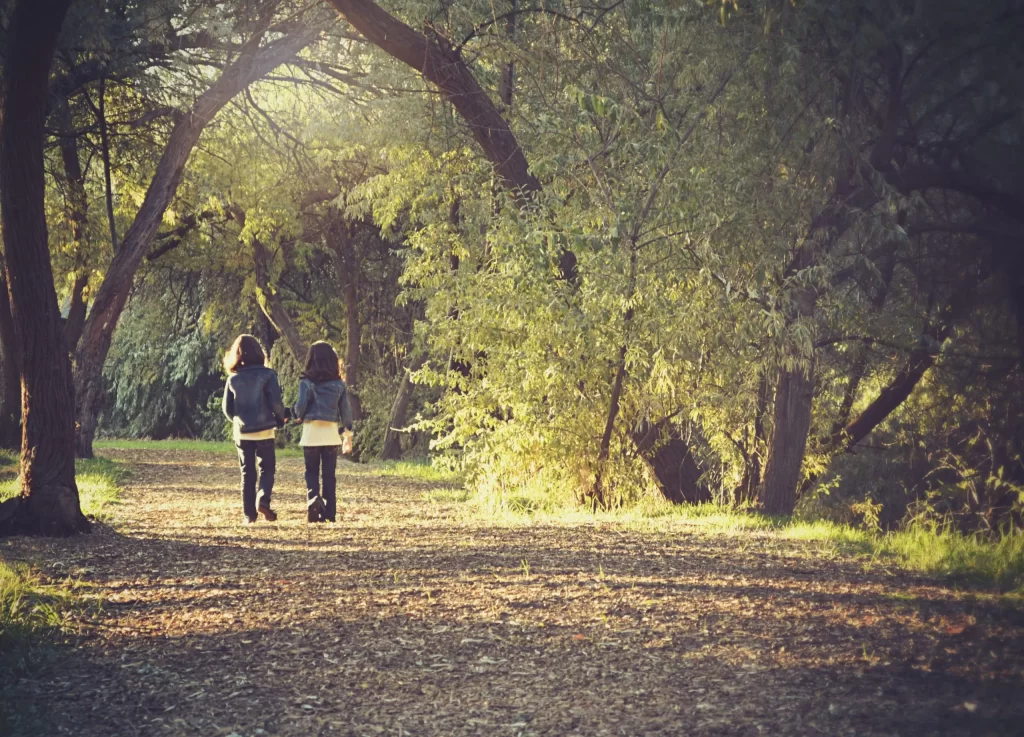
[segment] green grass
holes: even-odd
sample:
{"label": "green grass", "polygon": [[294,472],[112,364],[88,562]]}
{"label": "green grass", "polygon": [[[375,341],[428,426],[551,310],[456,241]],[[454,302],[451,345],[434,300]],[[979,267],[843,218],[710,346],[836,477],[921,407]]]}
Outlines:
{"label": "green grass", "polygon": [[[80,502],[84,514],[100,521],[106,520],[110,513],[110,506],[116,503],[126,474],[124,466],[114,461],[102,458],[78,459],[76,463],[76,480],[78,485]],[[16,475],[17,466],[0,462],[0,502],[19,494],[18,479]]]}
{"label": "green grass", "polygon": [[906,530],[888,534],[881,538],[879,547],[882,551],[896,556],[906,567],[946,578],[954,582],[974,587],[992,588],[1024,597],[1024,533],[1005,533],[991,539],[980,536],[967,536],[947,527],[917,524]]}
{"label": "green grass", "polygon": [[[150,440],[146,439],[103,439],[94,442],[94,449],[151,450],[186,451],[218,453],[234,455],[236,451],[233,441],[212,441],[185,439]],[[302,450],[299,446],[290,445],[283,448],[277,448],[277,454],[285,456],[302,456]]]}
{"label": "green grass", "polygon": [[428,482],[438,482],[445,483],[459,480],[456,473],[448,469],[431,465],[430,461],[425,459],[421,461],[397,461],[375,462],[366,465],[374,475],[399,477]]}
{"label": "green grass", "polygon": [[993,537],[964,535],[948,527],[915,523],[902,530],[880,533],[822,519],[808,520],[791,517],[775,517],[713,504],[689,505],[671,505],[660,499],[650,498],[615,510],[596,512],[572,505],[569,500],[554,500],[546,495],[525,490],[509,494],[501,498],[476,494],[465,495],[473,515],[501,524],[618,524],[633,528],[670,532],[681,527],[710,534],[743,535],[764,535],[778,539],[813,543],[817,548],[816,554],[831,557],[838,554],[860,556],[868,562],[878,561],[896,564],[906,569],[941,578],[951,585],[992,590],[1024,597],[1024,533],[1006,534]]}
{"label": "green grass", "polygon": [[68,586],[55,586],[42,583],[40,577],[23,564],[9,564],[0,560],[0,654],[6,653],[10,647],[23,646],[37,639],[43,634],[60,630],[66,627],[69,613],[73,606],[74,598]]}

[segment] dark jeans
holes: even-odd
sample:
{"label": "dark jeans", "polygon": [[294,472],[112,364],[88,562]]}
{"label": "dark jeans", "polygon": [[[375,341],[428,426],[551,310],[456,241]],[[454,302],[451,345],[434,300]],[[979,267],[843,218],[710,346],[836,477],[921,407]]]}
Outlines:
{"label": "dark jeans", "polygon": [[[313,500],[318,496],[322,496],[325,506],[325,516],[329,521],[334,521],[336,517],[336,468],[340,446],[305,446],[304,450],[305,470],[305,479],[307,490],[307,503]],[[322,494],[320,481],[322,473]]]}
{"label": "dark jeans", "polygon": [[[271,439],[264,440],[243,440],[236,442],[236,446],[241,472],[242,499],[244,514],[251,519],[257,517],[257,506],[270,506],[276,467],[275,441]],[[260,490],[257,497],[257,482]]]}

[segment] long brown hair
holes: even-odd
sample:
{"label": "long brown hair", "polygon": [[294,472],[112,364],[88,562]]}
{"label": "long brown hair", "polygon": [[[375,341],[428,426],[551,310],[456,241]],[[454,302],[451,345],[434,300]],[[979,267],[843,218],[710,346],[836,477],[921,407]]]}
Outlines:
{"label": "long brown hair", "polygon": [[341,379],[341,370],[339,358],[333,347],[325,341],[318,341],[309,346],[302,377],[317,383]]}
{"label": "long brown hair", "polygon": [[237,337],[223,358],[224,369],[230,374],[235,374],[242,368],[258,365],[265,365],[266,359],[264,351],[257,338],[248,334],[242,334]]}

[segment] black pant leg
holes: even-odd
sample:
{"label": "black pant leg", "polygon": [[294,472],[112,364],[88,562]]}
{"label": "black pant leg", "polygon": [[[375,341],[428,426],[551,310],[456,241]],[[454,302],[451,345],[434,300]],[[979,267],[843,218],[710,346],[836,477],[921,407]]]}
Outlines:
{"label": "black pant leg", "polygon": [[256,494],[257,473],[256,460],[256,441],[241,440],[236,443],[236,448],[238,456],[241,474],[241,487],[243,511],[248,518],[255,519],[257,515],[255,498]]}
{"label": "black pant leg", "polygon": [[336,478],[336,470],[339,446],[323,446],[321,450],[322,474],[323,479],[322,494],[326,506],[325,517],[332,522],[336,519],[336,489],[337,485]]}
{"label": "black pant leg", "polygon": [[255,454],[259,480],[259,494],[257,500],[257,506],[270,507],[276,471],[276,454],[275,441],[270,439],[255,441]]}
{"label": "black pant leg", "polygon": [[303,448],[305,471],[305,479],[307,491],[307,519],[311,522],[319,521],[319,514],[317,508],[312,505],[319,505],[320,495],[319,475],[320,465],[320,448],[315,446],[307,446]]}

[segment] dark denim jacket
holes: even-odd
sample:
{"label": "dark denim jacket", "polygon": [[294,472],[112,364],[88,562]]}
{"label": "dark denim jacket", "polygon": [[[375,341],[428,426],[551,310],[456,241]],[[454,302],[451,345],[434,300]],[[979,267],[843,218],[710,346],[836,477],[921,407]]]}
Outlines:
{"label": "dark denim jacket", "polygon": [[292,416],[299,420],[320,420],[340,422],[346,431],[353,428],[353,418],[347,388],[344,382],[340,379],[316,383],[304,378],[300,381],[298,398],[292,409]]}
{"label": "dark denim jacket", "polygon": [[283,425],[286,417],[286,412],[276,371],[263,366],[242,367],[236,374],[229,375],[225,387],[222,406],[225,416],[230,420],[239,419],[240,429],[243,433],[256,432]]}

